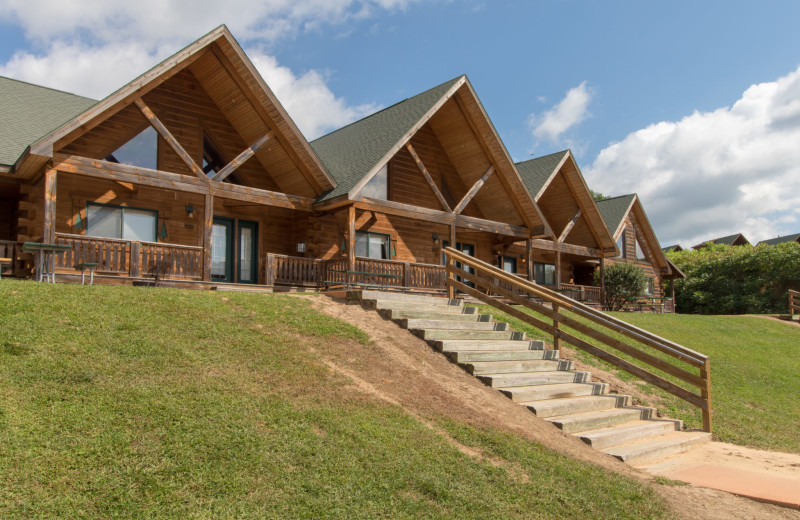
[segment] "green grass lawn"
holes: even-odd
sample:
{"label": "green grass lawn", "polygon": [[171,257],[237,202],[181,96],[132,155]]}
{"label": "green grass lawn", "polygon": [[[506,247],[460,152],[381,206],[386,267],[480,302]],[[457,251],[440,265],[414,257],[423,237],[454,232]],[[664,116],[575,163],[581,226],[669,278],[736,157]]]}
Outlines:
{"label": "green grass lawn", "polygon": [[396,407],[368,398],[325,367],[320,358],[346,341],[367,342],[364,332],[313,311],[307,301],[282,296],[124,287],[81,286],[1,280],[0,285],[0,518],[656,518],[669,516],[661,499],[643,484],[570,459],[509,433],[475,428],[443,419],[437,421],[453,438],[521,471],[528,479],[499,465],[464,455],[447,440]]}
{"label": "green grass lawn", "polygon": [[[800,453],[800,404],[800,326],[756,316],[711,316],[667,314],[610,313],[624,321],[709,356],[711,361],[713,423],[715,439],[763,449]],[[697,408],[650,385],[642,387],[666,400],[666,413],[671,417],[683,419],[689,427],[702,428],[701,414]],[[532,337],[551,342],[552,336],[484,305],[482,310],[496,315],[519,330],[524,330]],[[608,369],[610,366],[580,351],[577,356],[583,361]],[[635,379],[624,372],[619,372],[620,377],[629,380]],[[697,390],[683,382],[685,388]],[[607,347],[610,352],[618,352]]]}

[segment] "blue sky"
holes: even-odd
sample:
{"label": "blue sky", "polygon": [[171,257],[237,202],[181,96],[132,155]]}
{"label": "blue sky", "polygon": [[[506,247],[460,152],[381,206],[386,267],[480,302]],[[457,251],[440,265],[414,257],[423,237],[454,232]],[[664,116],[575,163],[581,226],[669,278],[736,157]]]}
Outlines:
{"label": "blue sky", "polygon": [[319,0],[232,0],[225,2],[175,0],[107,1],[98,7],[93,1],[0,0],[0,74],[100,98],[222,22],[228,25],[309,139],[466,72],[515,161],[572,147],[591,187],[609,195],[638,192],[662,242],[690,244],[742,230],[752,241],[800,231],[800,102],[800,38],[796,26],[800,13],[800,1],[679,1],[667,2],[637,1]]}

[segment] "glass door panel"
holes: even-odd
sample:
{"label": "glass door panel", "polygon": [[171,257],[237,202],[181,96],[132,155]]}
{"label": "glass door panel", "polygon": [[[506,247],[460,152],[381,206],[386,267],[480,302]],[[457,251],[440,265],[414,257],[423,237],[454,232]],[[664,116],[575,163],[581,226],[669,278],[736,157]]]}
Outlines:
{"label": "glass door panel", "polygon": [[212,281],[233,282],[233,228],[234,220],[222,217],[214,217],[212,228],[212,260],[211,277]]}
{"label": "glass door panel", "polygon": [[238,272],[237,281],[240,283],[257,283],[258,249],[258,241],[257,224],[256,222],[240,220],[238,223]]}

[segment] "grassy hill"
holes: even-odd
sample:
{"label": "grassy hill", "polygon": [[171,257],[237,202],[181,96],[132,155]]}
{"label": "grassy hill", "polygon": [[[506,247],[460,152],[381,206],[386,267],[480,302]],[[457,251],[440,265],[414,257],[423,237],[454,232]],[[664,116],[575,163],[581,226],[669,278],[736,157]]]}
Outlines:
{"label": "grassy hill", "polygon": [[[762,449],[800,453],[800,408],[797,404],[800,375],[800,326],[762,316],[715,316],[668,314],[649,314],[616,312],[611,314],[618,318],[711,357],[711,369],[714,439]],[[697,408],[650,385],[643,385],[642,389],[648,394],[658,396],[663,410],[671,417],[683,419],[689,427],[702,428],[702,419]],[[483,306],[482,310],[510,322],[516,330],[524,330],[532,337],[551,342],[553,337],[487,306]],[[589,364],[609,369],[622,379],[630,381],[636,379],[624,372],[615,370],[590,355],[577,352],[577,358]],[[592,341],[579,333],[575,335]]]}
{"label": "grassy hill", "polygon": [[[72,286],[1,280],[0,293],[0,518],[17,518],[656,518],[669,516],[664,500],[644,483],[562,455],[515,434],[440,417],[428,417],[435,429],[396,406],[371,398],[325,364],[325,356],[346,344],[369,342],[362,331],[314,311],[306,300],[268,295],[99,286]],[[453,442],[485,455],[474,457]]]}

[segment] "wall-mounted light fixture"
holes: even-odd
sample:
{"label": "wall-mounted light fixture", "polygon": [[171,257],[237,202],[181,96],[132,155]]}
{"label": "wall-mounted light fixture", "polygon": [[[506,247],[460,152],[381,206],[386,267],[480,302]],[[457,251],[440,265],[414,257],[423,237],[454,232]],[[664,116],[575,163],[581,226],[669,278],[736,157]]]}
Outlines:
{"label": "wall-mounted light fixture", "polygon": [[435,244],[438,244],[439,240],[438,234],[434,233],[432,234],[432,238]]}
{"label": "wall-mounted light fixture", "polygon": [[304,241],[302,241],[297,243],[297,252],[300,253],[305,253],[306,251],[306,242]]}
{"label": "wall-mounted light fixture", "polygon": [[189,204],[185,206],[185,209],[187,213],[188,218],[193,218],[194,213],[194,209],[193,205]]}

